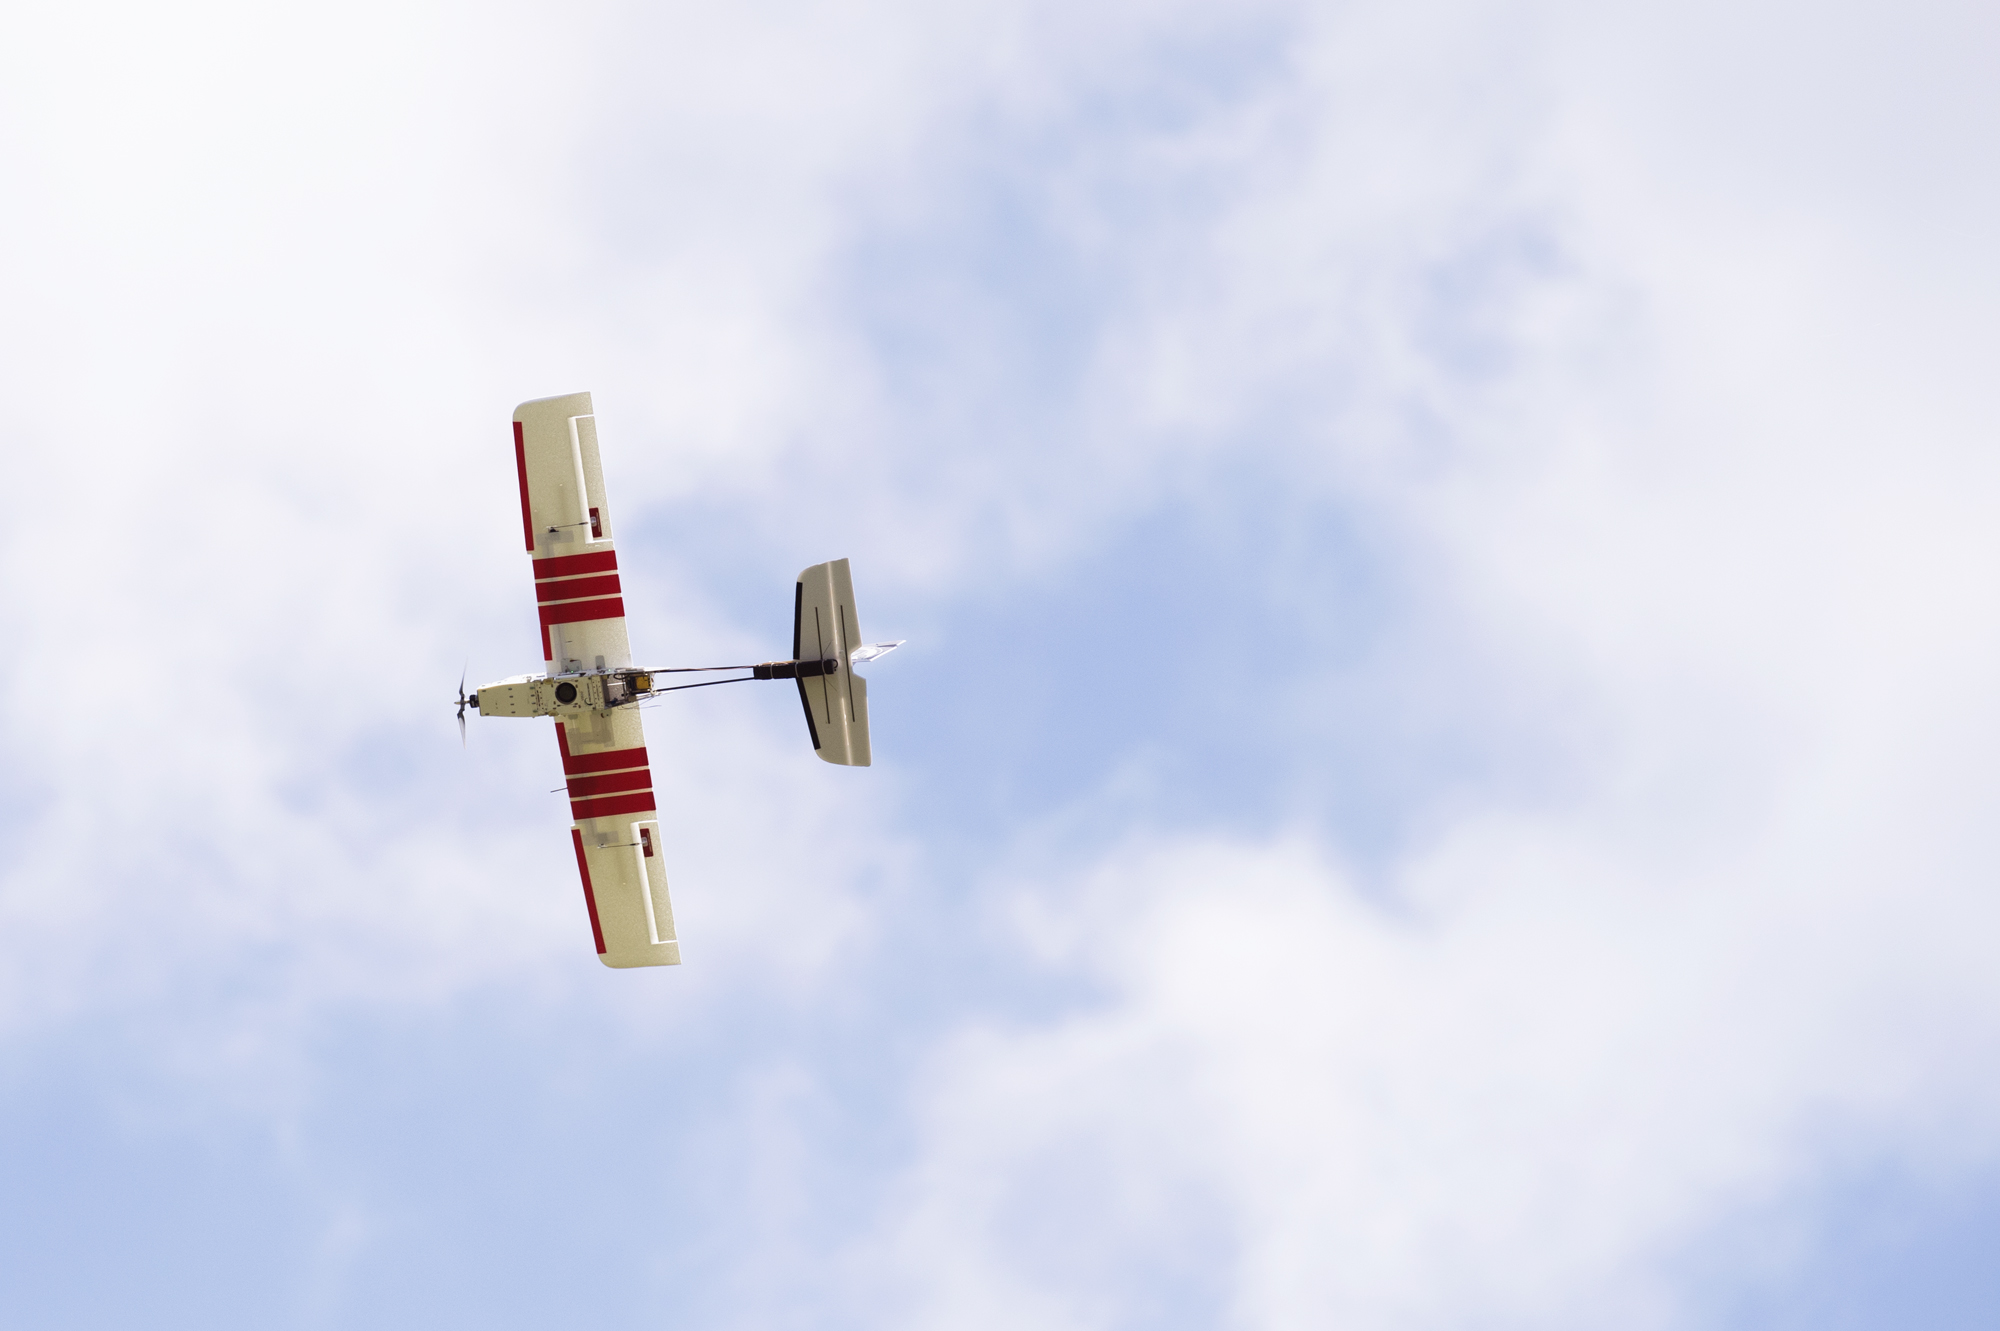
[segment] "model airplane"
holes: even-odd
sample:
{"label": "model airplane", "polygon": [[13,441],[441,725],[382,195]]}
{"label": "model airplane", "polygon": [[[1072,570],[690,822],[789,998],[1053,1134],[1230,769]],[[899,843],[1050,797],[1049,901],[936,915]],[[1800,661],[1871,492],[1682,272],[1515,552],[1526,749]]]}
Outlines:
{"label": "model airplane", "polygon": [[[545,665],[543,674],[515,676],[458,696],[461,737],[468,705],[484,717],[554,717],[573,818],[572,838],[599,960],[611,968],[679,964],[680,955],[663,864],[661,837],[638,704],[666,691],[754,680],[795,680],[814,748],[823,760],[844,766],[870,765],[867,684],[852,669],[901,643],[862,644],[847,559],[816,565],[798,574],[791,659],[744,666],[643,668],[633,665],[617,569],[614,522],[606,494],[591,398],[585,393],[522,403],[512,419],[525,545],[532,559]],[[664,685],[661,678],[691,673],[728,673],[728,678]]]}

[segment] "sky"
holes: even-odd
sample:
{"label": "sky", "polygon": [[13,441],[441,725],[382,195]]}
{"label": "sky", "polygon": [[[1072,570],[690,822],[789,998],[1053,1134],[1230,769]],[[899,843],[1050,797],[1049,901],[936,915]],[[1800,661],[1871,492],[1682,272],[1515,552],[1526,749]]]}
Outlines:
{"label": "sky", "polygon": [[[0,1326],[533,1327],[1645,1331],[1991,1327],[2000,1316],[2000,833],[2000,600],[1996,15],[1976,4],[1130,3],[361,4],[315,10],[242,4],[14,6],[0,57],[0,372],[7,408],[0,749]],[[518,401],[593,392],[636,654],[658,665],[780,656],[798,568],[850,557],[867,638],[910,641],[870,669],[874,767],[819,764],[783,691],[704,691],[647,713],[683,966],[611,973],[593,960],[546,726],[450,717],[454,688],[538,668],[506,420]]]}

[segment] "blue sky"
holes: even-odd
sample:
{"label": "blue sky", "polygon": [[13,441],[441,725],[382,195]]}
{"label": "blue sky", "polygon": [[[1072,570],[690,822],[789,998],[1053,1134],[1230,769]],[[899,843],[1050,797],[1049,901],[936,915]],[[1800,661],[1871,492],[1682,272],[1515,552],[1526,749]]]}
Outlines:
{"label": "blue sky", "polygon": [[[0,68],[0,303],[11,428],[0,873],[0,1323],[28,1326],[1241,1327],[1742,1329],[1990,1325],[2000,1192],[2000,981],[1994,980],[1995,542],[1993,20],[1969,7],[1158,4],[883,4],[475,7],[80,9],[21,16]],[[505,421],[517,401],[594,392],[639,654],[652,661],[752,660],[782,650],[796,569],[850,556],[870,637],[911,640],[871,671],[876,767],[825,768],[778,693],[714,689],[649,713],[685,966],[608,974],[591,959],[546,730],[487,720],[457,747],[450,688],[535,667]]]}

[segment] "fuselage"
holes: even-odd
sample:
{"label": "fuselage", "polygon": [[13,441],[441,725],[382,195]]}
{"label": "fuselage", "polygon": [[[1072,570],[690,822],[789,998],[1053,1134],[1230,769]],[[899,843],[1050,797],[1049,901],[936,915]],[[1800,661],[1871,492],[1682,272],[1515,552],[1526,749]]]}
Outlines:
{"label": "fuselage", "polygon": [[513,677],[480,687],[474,696],[474,706],[481,716],[504,717],[560,716],[603,711],[633,705],[653,692],[653,676],[641,671],[594,671],[552,675],[525,675]]}

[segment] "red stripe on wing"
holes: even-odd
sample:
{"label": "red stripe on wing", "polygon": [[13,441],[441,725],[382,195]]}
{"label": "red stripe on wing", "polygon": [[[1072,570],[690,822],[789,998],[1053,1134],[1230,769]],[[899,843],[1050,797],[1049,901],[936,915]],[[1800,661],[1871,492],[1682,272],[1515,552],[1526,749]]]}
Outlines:
{"label": "red stripe on wing", "polygon": [[606,952],[585,851],[580,831],[573,828],[572,835],[596,951],[601,955]]}
{"label": "red stripe on wing", "polygon": [[648,766],[647,750],[644,745],[589,754],[571,755],[565,743],[562,747],[565,773],[571,775],[610,771]]}
{"label": "red stripe on wing", "polygon": [[635,812],[654,811],[657,807],[653,793],[648,792],[591,800],[572,800],[573,817],[578,821],[586,819]]}
{"label": "red stripe on wing", "polygon": [[540,621],[542,628],[545,661],[553,660],[552,642],[548,630],[552,625],[584,622],[625,617],[622,599],[617,597],[594,599],[540,606]]}
{"label": "red stripe on wing", "polygon": [[515,420],[513,427],[521,505],[527,551],[532,554],[536,545],[531,510],[525,458],[523,423]]}
{"label": "red stripe on wing", "polygon": [[568,794],[574,800],[579,798],[610,794],[615,792],[651,788],[650,772],[647,767],[636,770],[608,775],[573,777],[567,781]]}
{"label": "red stripe on wing", "polygon": [[561,600],[613,595],[621,591],[619,578],[614,574],[609,576],[578,578],[537,584],[538,600],[545,603]]}
{"label": "red stripe on wing", "polygon": [[534,577],[538,580],[617,570],[617,559],[613,550],[593,553],[539,558],[533,561]]}
{"label": "red stripe on wing", "polygon": [[625,617],[621,597],[607,597],[598,599],[540,606],[540,619],[543,626]]}

